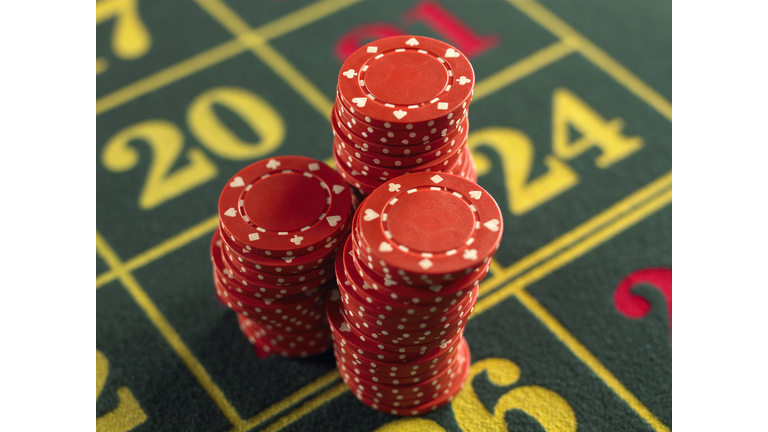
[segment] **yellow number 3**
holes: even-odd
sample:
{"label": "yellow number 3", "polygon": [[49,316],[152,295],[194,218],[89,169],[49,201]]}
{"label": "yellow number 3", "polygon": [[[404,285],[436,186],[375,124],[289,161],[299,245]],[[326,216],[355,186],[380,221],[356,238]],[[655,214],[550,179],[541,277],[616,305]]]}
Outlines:
{"label": "yellow number 3", "polygon": [[[146,421],[147,417],[130,390],[125,386],[118,388],[116,392],[119,400],[118,407],[112,411],[96,419],[96,430],[106,432],[125,432],[132,429]],[[109,372],[109,363],[104,354],[97,350],[96,353],[96,378],[97,400],[103,389]]]}

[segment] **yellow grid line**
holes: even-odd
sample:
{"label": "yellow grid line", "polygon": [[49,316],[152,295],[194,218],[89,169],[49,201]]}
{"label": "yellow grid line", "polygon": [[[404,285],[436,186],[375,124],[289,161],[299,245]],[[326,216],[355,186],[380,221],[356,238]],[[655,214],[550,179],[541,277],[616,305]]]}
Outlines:
{"label": "yellow grid line", "polygon": [[267,40],[257,33],[252,31],[249,25],[224,3],[219,1],[204,1],[198,0],[195,2],[233,35],[256,56],[270,68],[311,105],[324,118],[329,121],[333,102],[327,99],[324,94],[283,56],[270,45]]}
{"label": "yellow grid line", "polygon": [[537,2],[531,1],[518,1],[508,0],[511,4],[534,21],[561,39],[565,43],[571,46],[614,79],[666,118],[671,121],[672,117],[672,107],[671,103],[605,52],[579,33],[565,22]]}
{"label": "yellow grid line", "polygon": [[[339,377],[338,371],[334,369],[307,385],[306,385],[280,401],[263,410],[249,419],[244,421],[231,430],[231,432],[244,432],[253,428],[265,422],[271,418],[286,410],[321,389],[335,382]],[[330,389],[323,393],[326,393],[332,389]]]}
{"label": "yellow grid line", "polygon": [[562,41],[558,41],[546,47],[541,49],[521,60],[512,64],[497,72],[489,76],[476,84],[473,95],[473,103],[521,79],[526,77],[574,52],[574,48]]}
{"label": "yellow grid line", "polygon": [[182,340],[180,336],[132,275],[124,266],[116,253],[97,230],[96,235],[96,247],[97,253],[107,264],[112,270],[116,271],[120,280],[128,292],[169,344],[203,388],[226,417],[234,425],[238,425],[243,422],[236,410],[228,401],[221,390],[212,379],[200,362],[196,358]]}
{"label": "yellow grid line", "polygon": [[[243,52],[248,48],[241,40],[233,39],[202,52],[125,86],[97,99],[96,104],[96,115],[100,115],[126,103],[222,62]],[[269,41],[319,20],[350,6],[357,2],[335,1],[319,1],[250,31],[250,35],[255,40]],[[243,35],[243,40],[250,40],[247,35]]]}
{"label": "yellow grid line", "polygon": [[479,289],[479,296],[484,296],[505,282],[540,263],[546,259],[557,254],[586,236],[591,234],[597,229],[636,207],[661,191],[671,187],[672,181],[672,173],[668,172],[590,219],[545,245],[506,268],[497,268],[493,273],[491,278],[485,280]]}
{"label": "yellow grid line", "polygon": [[[512,296],[516,296],[528,285],[544,277],[591,250],[662,208],[671,202],[671,184],[668,184],[663,190],[655,190],[653,196],[648,196],[649,187],[642,188],[623,200],[622,202],[632,201],[636,194],[645,197],[645,203],[640,202],[629,212],[621,215],[592,235],[586,237],[566,251],[533,269],[503,288],[478,300],[473,312],[468,319],[472,319],[492,307]],[[579,342],[571,335],[567,347],[593,371],[615,392],[634,409],[646,421],[660,431],[666,431],[665,426],[630,392],[585,348],[574,351],[573,341]],[[281,428],[269,427],[271,432],[277,431],[311,411],[302,407],[278,419],[273,426],[280,424]],[[305,406],[311,405],[316,408],[330,401],[344,392],[325,392],[306,402]],[[610,211],[621,206],[615,205],[606,211]],[[581,225],[570,232],[580,231]],[[601,219],[602,213],[592,219]],[[543,322],[549,329],[551,323]],[[562,334],[565,329],[556,329]],[[661,177],[671,176],[671,173]]]}

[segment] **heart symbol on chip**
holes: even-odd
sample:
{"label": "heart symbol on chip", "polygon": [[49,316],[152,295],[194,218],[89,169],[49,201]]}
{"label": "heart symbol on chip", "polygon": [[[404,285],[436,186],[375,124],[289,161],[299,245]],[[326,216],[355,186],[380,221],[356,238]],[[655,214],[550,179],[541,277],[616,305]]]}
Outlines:
{"label": "heart symbol on chip", "polygon": [[365,210],[364,219],[366,221],[370,221],[375,219],[379,217],[379,214],[374,211],[371,209],[367,209]]}
{"label": "heart symbol on chip", "polygon": [[233,208],[231,207],[223,214],[230,217],[234,217],[237,215],[237,211]]}
{"label": "heart symbol on chip", "polygon": [[500,223],[498,219],[493,219],[489,221],[484,223],[483,225],[487,228],[493,232],[498,232],[499,230],[499,225]]}
{"label": "heart symbol on chip", "polygon": [[349,326],[346,322],[343,322],[340,327],[340,330],[344,332],[350,332],[351,330]]}
{"label": "heart symbol on chip", "polygon": [[393,248],[391,244],[385,241],[382,241],[379,247],[379,252],[392,252],[393,250]]}
{"label": "heart symbol on chip", "polygon": [[394,116],[398,119],[402,119],[407,113],[407,112],[402,110],[398,110],[393,112]]}
{"label": "heart symbol on chip", "polygon": [[334,185],[332,189],[335,194],[338,194],[344,191],[345,189],[345,187],[340,185]]}
{"label": "heart symbol on chip", "polygon": [[368,98],[363,97],[359,97],[357,98],[353,98],[352,101],[355,104],[359,107],[361,108],[365,106],[367,99]]}
{"label": "heart symbol on chip", "polygon": [[326,219],[328,222],[330,226],[335,227],[341,219],[341,216],[328,216],[330,217],[326,217]]}
{"label": "heart symbol on chip", "polygon": [[238,176],[233,179],[233,181],[228,185],[231,187],[241,187],[245,185],[245,184],[243,180],[240,176]]}
{"label": "heart symbol on chip", "polygon": [[460,56],[460,54],[453,49],[451,48],[450,48],[446,50],[445,57],[448,58],[455,58]]}
{"label": "heart symbol on chip", "polygon": [[482,192],[480,191],[470,191],[469,194],[471,198],[476,199],[480,199]]}

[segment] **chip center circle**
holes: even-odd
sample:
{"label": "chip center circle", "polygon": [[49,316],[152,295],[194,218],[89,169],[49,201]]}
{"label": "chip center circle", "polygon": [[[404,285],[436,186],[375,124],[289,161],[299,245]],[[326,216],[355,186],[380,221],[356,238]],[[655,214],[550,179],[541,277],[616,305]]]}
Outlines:
{"label": "chip center circle", "polygon": [[366,87],[374,97],[383,102],[399,105],[416,105],[426,103],[438,96],[445,88],[448,82],[448,74],[446,68],[435,57],[413,51],[392,52],[370,62],[364,78]]}
{"label": "chip center circle", "polygon": [[465,243],[475,230],[475,217],[467,202],[447,191],[426,190],[408,194],[399,199],[389,210],[387,218],[387,226],[395,242],[416,251],[437,253],[459,248]]}
{"label": "chip center circle", "polygon": [[244,211],[253,224],[268,231],[277,232],[291,232],[316,223],[319,217],[326,209],[326,203],[327,193],[316,179],[297,173],[277,173],[255,182],[244,198]]}

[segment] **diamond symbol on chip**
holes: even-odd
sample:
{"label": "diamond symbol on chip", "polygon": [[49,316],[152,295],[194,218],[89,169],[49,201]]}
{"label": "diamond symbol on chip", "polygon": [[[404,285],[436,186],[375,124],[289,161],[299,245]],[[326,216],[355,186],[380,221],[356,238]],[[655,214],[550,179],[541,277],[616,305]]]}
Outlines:
{"label": "diamond symbol on chip", "polygon": [[425,258],[418,263],[420,267],[424,270],[426,270],[432,267],[434,265],[433,264],[429,259]]}
{"label": "diamond symbol on chip", "polygon": [[353,69],[350,69],[346,71],[341,74],[343,75],[350,79],[354,78],[357,74]]}
{"label": "diamond symbol on chip", "polygon": [[437,175],[434,176],[429,179],[436,183],[436,184],[438,183],[444,180],[443,179],[441,176]]}
{"label": "diamond symbol on chip", "polygon": [[411,38],[404,43],[410,46],[420,45],[419,44],[419,43],[415,38]]}
{"label": "diamond symbol on chip", "polygon": [[253,234],[249,234],[249,240],[253,241],[261,239],[260,238],[258,233],[251,233]]}
{"label": "diamond symbol on chip", "polygon": [[391,183],[389,185],[389,192],[399,192],[400,190],[401,184]]}
{"label": "diamond symbol on chip", "polygon": [[497,232],[499,231],[499,227],[500,221],[497,219],[493,219],[489,221],[484,223],[483,225],[487,228],[493,232]]}
{"label": "diamond symbol on chip", "polygon": [[447,110],[448,108],[448,103],[445,102],[441,102],[437,104],[437,109],[442,110]]}
{"label": "diamond symbol on chip", "polygon": [[367,53],[376,53],[378,49],[377,46],[368,46],[366,50]]}
{"label": "diamond symbol on chip", "polygon": [[320,167],[319,163],[315,162],[308,164],[308,169],[312,172],[316,171],[320,169]]}
{"label": "diamond symbol on chip", "polygon": [[297,235],[293,235],[295,236],[289,240],[296,245],[299,246],[304,239],[303,237]]}
{"label": "diamond symbol on chip", "polygon": [[464,85],[472,81],[464,76],[461,76],[458,81],[460,85]]}
{"label": "diamond symbol on chip", "polygon": [[464,251],[463,258],[467,260],[477,260],[477,250],[475,249],[468,249]]}
{"label": "diamond symbol on chip", "polygon": [[270,159],[267,164],[267,168],[272,169],[277,169],[281,164],[280,162],[275,159]]}

